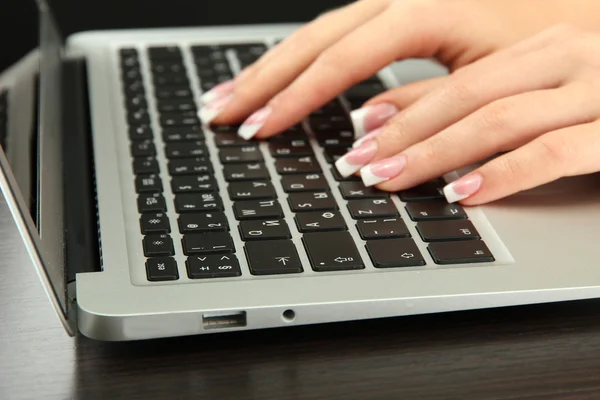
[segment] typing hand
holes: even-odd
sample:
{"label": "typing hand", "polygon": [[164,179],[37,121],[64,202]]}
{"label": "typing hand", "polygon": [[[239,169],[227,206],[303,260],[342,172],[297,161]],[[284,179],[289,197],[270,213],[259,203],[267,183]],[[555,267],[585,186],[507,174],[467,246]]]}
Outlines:
{"label": "typing hand", "polygon": [[[446,188],[448,200],[472,204],[483,203],[573,173],[585,173],[589,168],[576,169],[562,158],[573,157],[574,146],[549,146],[550,138],[561,137],[560,128],[584,129],[582,123],[591,123],[589,104],[595,104],[593,87],[594,49],[589,51],[587,63],[582,62],[580,52],[593,35],[577,33],[570,28],[556,28],[522,42],[518,42],[562,20],[584,27],[592,26],[597,14],[590,8],[599,8],[589,0],[564,1],[532,0],[525,5],[519,0],[363,0],[329,13],[302,28],[231,82],[222,85],[205,95],[206,104],[201,113],[218,124],[245,121],[239,132],[245,139],[270,137],[295,124],[342,92],[394,61],[409,58],[435,57],[453,72],[450,76],[396,88],[372,100],[352,115],[356,127],[371,134],[359,143],[357,149],[337,163],[344,175],[360,172],[366,185],[375,185],[384,190],[401,190],[502,151],[517,150],[501,157]],[[537,174],[526,174],[535,167]]]}

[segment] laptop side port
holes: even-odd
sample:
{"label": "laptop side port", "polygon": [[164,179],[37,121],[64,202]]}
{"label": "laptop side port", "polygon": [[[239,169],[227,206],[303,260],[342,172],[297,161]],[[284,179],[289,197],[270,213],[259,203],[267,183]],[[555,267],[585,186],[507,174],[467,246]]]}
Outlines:
{"label": "laptop side port", "polygon": [[223,312],[207,313],[203,314],[202,319],[204,330],[221,329],[240,327],[245,327],[247,324],[247,318],[245,310],[240,312]]}

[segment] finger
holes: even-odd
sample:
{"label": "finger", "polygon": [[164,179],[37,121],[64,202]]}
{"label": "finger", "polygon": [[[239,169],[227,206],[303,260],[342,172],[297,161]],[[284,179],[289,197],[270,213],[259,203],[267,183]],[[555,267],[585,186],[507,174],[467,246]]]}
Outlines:
{"label": "finger", "polygon": [[367,0],[354,3],[344,8],[323,15],[294,33],[258,65],[250,68],[242,77],[242,82],[236,82],[234,93],[226,107],[222,107],[218,115],[213,117],[216,124],[236,122],[263,105],[277,93],[285,87],[317,58],[322,51],[330,46],[346,34],[383,11],[391,0]]}
{"label": "finger", "polygon": [[477,205],[486,203],[566,177],[592,173],[600,170],[600,159],[596,156],[600,150],[600,141],[597,134],[600,125],[597,121],[592,123],[575,126],[551,132],[538,138],[526,145],[493,160],[474,171],[449,184],[444,188],[444,192],[449,202],[460,202],[465,205]]}
{"label": "finger", "polygon": [[[360,138],[382,126],[400,111],[407,107],[442,83],[448,77],[437,77],[419,81],[391,89],[369,100],[360,108],[351,112],[350,115],[353,125],[356,138]],[[358,141],[354,143],[357,147],[362,142]]]}
{"label": "finger", "polygon": [[[441,176],[447,173],[481,161],[504,151],[508,151],[525,144],[546,133],[568,127],[592,122],[600,116],[600,96],[586,84],[578,83],[555,89],[530,92],[496,101],[484,107],[443,131],[391,157],[372,163],[360,172],[367,185],[375,185],[382,190],[395,191],[409,188]],[[403,168],[398,168],[399,163]]]}

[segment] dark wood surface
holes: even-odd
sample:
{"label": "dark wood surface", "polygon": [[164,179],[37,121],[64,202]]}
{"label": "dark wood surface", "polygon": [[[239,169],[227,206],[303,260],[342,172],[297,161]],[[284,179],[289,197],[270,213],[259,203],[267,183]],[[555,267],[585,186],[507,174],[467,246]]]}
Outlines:
{"label": "dark wood surface", "polygon": [[180,338],[132,343],[101,343],[81,337],[68,338],[57,321],[32,268],[20,265],[2,265],[0,287],[0,399],[278,399],[534,399],[559,399],[576,400],[600,398],[600,301],[592,301],[412,317],[209,336]]}

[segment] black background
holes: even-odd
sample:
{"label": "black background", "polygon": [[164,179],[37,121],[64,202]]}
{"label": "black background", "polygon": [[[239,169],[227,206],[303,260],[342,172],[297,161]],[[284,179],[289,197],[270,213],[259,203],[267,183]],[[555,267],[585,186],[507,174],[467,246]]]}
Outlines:
{"label": "black background", "polygon": [[[283,22],[304,22],[310,20],[323,11],[349,3],[349,0],[188,0],[49,0],[64,35],[86,30],[125,28],[214,25]],[[35,0],[0,0],[0,70],[17,60],[37,45],[37,12]]]}

